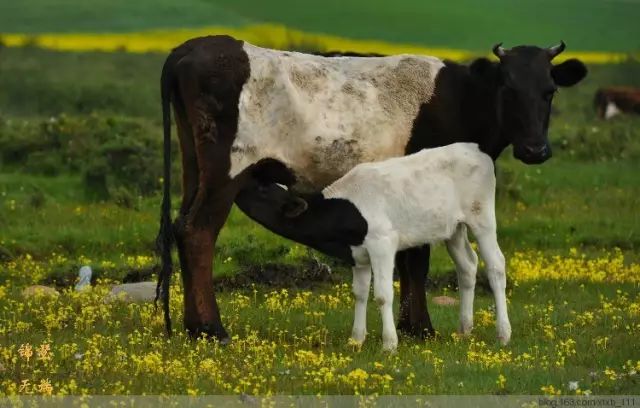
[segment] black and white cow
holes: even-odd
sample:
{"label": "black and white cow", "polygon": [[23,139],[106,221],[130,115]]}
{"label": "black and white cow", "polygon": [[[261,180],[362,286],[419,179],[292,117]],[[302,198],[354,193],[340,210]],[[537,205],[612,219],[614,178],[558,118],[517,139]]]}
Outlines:
{"label": "black and white cow", "polygon": [[[266,225],[285,224],[292,231],[303,232],[320,244],[327,254],[338,257],[353,264],[353,292],[356,300],[352,339],[359,343],[364,341],[366,333],[366,308],[373,271],[374,298],[381,310],[383,329],[383,349],[392,351],[396,349],[398,340],[392,312],[393,296],[393,274],[395,254],[405,249],[444,241],[456,267],[460,297],[460,333],[469,334],[473,326],[473,304],[478,258],[471,246],[467,234],[467,226],[477,239],[479,251],[486,264],[486,273],[495,298],[498,339],[504,345],[510,340],[511,327],[507,313],[505,260],[497,241],[495,209],[495,177],[493,160],[472,143],[456,143],[442,147],[422,150],[413,154],[371,163],[358,164],[345,175],[318,193],[303,196],[306,207],[296,216],[288,216],[289,207],[301,205],[284,190],[274,185],[255,185],[263,195],[253,194],[247,208],[253,213],[260,213]],[[276,176],[270,181],[281,181]],[[255,169],[264,175],[265,170]]]}
{"label": "black and white cow", "polygon": [[[424,56],[402,55],[383,57],[328,57],[260,48],[224,35],[191,39],[173,50],[163,66],[161,83],[165,148],[164,191],[159,242],[163,261],[158,290],[163,294],[166,323],[170,332],[168,312],[168,286],[172,269],[170,251],[174,238],[178,249],[184,288],[185,328],[192,334],[206,333],[224,341],[229,338],[222,324],[213,288],[212,263],[215,242],[234,202],[252,218],[285,237],[322,249],[322,245],[303,231],[295,231],[282,224],[267,224],[266,215],[251,210],[252,197],[262,194],[248,182],[248,177],[261,177],[260,172],[280,172],[280,180],[294,192],[319,191],[362,162],[374,162],[456,142],[474,142],[494,160],[511,143],[516,157],[527,164],[542,163],[552,155],[547,136],[551,100],[558,86],[572,86],[586,75],[585,65],[575,59],[553,66],[552,59],[564,49],[564,44],[549,48],[521,46],[507,50],[499,46],[493,47],[498,63],[481,58],[467,66]],[[401,283],[400,329],[416,335],[430,335],[434,333],[426,308],[425,283],[429,260],[429,245],[399,251],[396,261]],[[170,215],[170,103],[175,113],[183,164],[183,196],[179,216],[172,226]]]}

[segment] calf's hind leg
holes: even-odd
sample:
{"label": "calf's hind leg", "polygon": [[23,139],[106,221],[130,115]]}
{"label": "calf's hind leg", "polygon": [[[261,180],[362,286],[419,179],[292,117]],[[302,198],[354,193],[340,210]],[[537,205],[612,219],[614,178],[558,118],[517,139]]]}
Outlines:
{"label": "calf's hind leg", "polygon": [[477,240],[480,253],[485,262],[487,276],[494,295],[496,307],[496,322],[498,339],[502,345],[506,345],[509,341],[511,336],[511,327],[507,312],[506,293],[506,272],[505,259],[499,247],[495,229],[487,230],[474,231]]}
{"label": "calf's hind leg", "polygon": [[460,297],[460,315],[459,332],[466,335],[470,333],[473,327],[473,309],[474,293],[476,281],[478,259],[476,254],[473,250],[468,239],[466,225],[460,224],[452,237],[446,242],[447,250],[455,264],[458,282]]}

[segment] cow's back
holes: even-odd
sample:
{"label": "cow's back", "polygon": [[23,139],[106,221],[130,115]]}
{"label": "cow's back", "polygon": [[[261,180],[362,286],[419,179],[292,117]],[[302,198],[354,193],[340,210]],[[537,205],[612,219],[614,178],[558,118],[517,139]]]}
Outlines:
{"label": "cow's back", "polygon": [[431,98],[438,70],[444,65],[436,58],[403,55],[390,57],[347,57],[329,58],[299,53],[264,49],[245,43],[243,47],[248,56],[251,73],[240,94],[238,132],[231,151],[231,177],[235,176],[245,168],[260,159],[269,157],[281,161],[294,172],[299,181],[298,188],[318,190],[333,182],[359,163],[375,161],[403,155],[412,131],[413,124],[421,106]]}

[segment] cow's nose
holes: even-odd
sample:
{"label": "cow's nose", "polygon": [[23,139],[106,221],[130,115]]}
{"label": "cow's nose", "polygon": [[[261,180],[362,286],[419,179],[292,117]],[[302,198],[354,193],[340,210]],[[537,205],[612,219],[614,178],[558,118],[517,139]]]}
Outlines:
{"label": "cow's nose", "polygon": [[546,154],[548,149],[547,145],[532,146],[528,145],[529,146],[525,146],[525,151],[530,155],[544,155]]}

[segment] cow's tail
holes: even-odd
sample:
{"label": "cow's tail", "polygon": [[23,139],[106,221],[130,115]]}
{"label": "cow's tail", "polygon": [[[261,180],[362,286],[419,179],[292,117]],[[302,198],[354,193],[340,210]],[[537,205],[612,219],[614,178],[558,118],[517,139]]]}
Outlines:
{"label": "cow's tail", "polygon": [[170,296],[170,283],[173,270],[171,251],[174,240],[174,235],[171,218],[171,120],[170,107],[174,82],[172,68],[171,55],[163,66],[161,77],[161,96],[163,128],[163,195],[161,208],[160,227],[156,242],[156,249],[161,259],[161,267],[158,276],[155,301],[156,309],[158,298],[162,299],[165,324],[167,332],[170,336],[172,332],[169,304]]}

